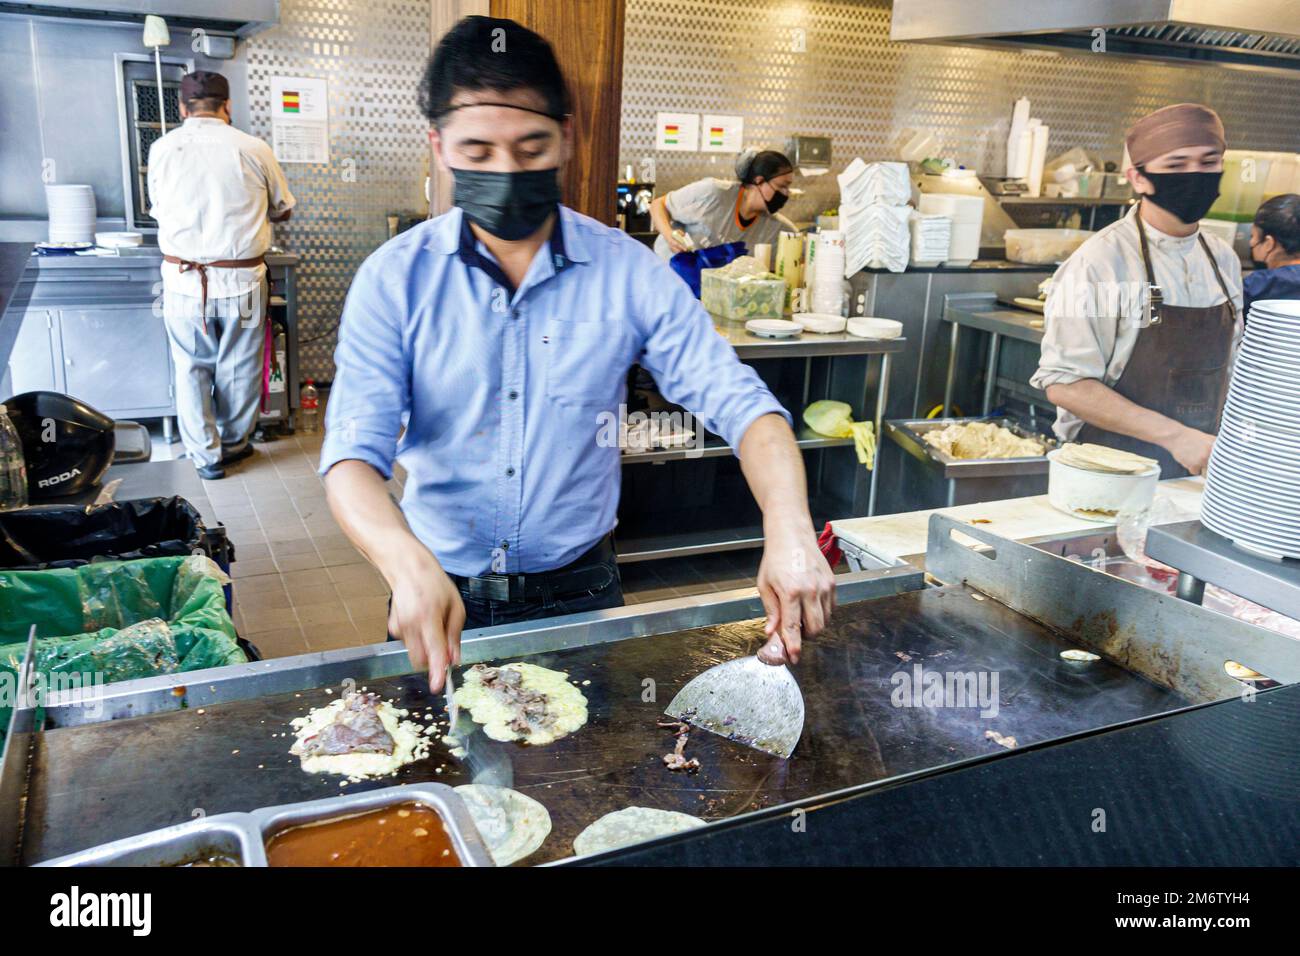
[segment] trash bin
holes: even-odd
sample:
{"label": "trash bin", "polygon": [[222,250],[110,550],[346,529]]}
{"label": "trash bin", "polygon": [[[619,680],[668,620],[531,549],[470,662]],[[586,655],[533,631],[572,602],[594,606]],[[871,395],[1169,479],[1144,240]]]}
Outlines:
{"label": "trash bin", "polygon": [[[164,498],[131,499],[97,506],[43,505],[16,511],[0,512],[0,569],[29,570],[78,567],[96,560],[124,560],[203,553],[209,557],[228,575],[236,554],[223,526],[208,528],[193,505],[179,496]],[[225,588],[227,612],[232,610],[230,585]]]}
{"label": "trash bin", "polygon": [[[48,679],[52,675],[79,676],[89,683],[106,683],[246,662],[249,658],[241,648],[221,590],[229,577],[205,554],[83,564],[79,567],[36,570],[0,570],[0,672],[17,675],[32,624],[38,628],[33,671]],[[0,727],[7,725],[10,701],[0,708]]]}

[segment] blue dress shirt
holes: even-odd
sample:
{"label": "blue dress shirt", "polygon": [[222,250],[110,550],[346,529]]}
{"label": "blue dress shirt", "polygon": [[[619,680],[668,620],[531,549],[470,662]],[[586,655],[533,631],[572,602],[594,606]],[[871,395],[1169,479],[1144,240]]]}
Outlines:
{"label": "blue dress shirt", "polygon": [[562,207],[552,241],[537,252],[520,287],[514,291],[487,249],[475,240],[458,208],[386,242],[361,265],[350,288],[342,315],[320,464],[321,475],[341,460],[363,460],[388,479],[396,459],[408,472],[401,507],[410,527],[450,574],[537,572],[562,567],[584,553],[615,526],[621,466],[618,442],[605,440],[625,398],[627,369],[636,362],[651,372],[665,397],[688,408],[735,449],[751,423],[766,413],[787,414],[752,369],[742,364],[687,287],[652,251],[621,231]]}

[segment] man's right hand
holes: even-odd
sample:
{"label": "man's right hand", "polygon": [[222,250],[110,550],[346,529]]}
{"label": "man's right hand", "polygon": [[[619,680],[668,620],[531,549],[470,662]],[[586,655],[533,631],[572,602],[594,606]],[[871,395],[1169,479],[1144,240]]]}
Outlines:
{"label": "man's right hand", "polygon": [[1204,474],[1215,440],[1215,436],[1189,427],[1183,426],[1164,447],[1179,463],[1193,475]]}
{"label": "man's right hand", "polygon": [[387,626],[390,634],[405,644],[412,666],[417,669],[427,669],[431,691],[436,693],[442,689],[448,667],[459,664],[461,632],[467,615],[459,591],[433,556],[425,550],[423,559],[413,560],[393,583],[391,604]]}

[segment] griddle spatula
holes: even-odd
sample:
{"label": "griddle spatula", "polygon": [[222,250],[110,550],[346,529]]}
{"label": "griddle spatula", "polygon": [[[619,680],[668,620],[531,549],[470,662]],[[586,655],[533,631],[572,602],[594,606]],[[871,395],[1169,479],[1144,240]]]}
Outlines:
{"label": "griddle spatula", "polygon": [[757,655],[737,659],[713,666],[688,682],[669,704],[666,713],[670,716],[773,755],[788,759],[799,741],[805,717],[804,699],[795,679],[786,665],[765,663],[764,658],[780,660],[784,657],[779,636],[773,636]]}

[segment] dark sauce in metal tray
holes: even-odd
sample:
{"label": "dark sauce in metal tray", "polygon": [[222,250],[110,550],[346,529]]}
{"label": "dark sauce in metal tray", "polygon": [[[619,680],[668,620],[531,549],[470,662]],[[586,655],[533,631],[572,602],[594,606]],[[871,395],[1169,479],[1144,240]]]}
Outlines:
{"label": "dark sauce in metal tray", "polygon": [[404,803],[347,816],[331,818],[281,830],[267,839],[266,850],[269,865],[273,867],[376,866],[411,867],[460,867],[461,862],[437,812],[421,804]]}

